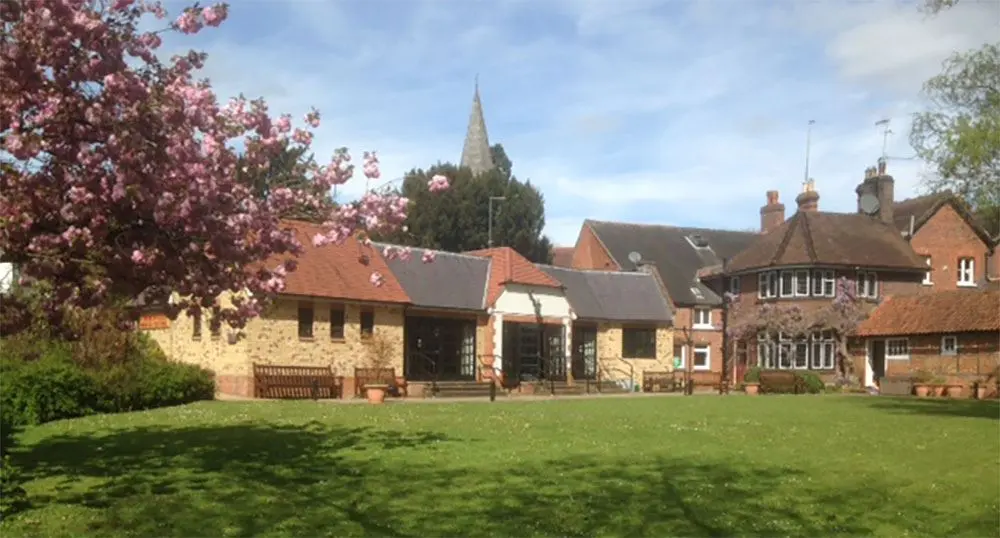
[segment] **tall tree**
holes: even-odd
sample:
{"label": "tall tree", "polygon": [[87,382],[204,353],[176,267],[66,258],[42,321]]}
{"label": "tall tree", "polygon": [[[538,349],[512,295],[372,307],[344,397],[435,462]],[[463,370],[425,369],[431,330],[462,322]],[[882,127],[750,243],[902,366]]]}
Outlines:
{"label": "tall tree", "polygon": [[[530,260],[542,263],[551,263],[551,243],[542,233],[544,226],[544,200],[542,194],[528,181],[522,182],[512,175],[512,164],[501,144],[490,147],[495,168],[476,176],[467,168],[460,168],[448,163],[439,163],[426,170],[415,169],[406,174],[400,194],[410,199],[405,231],[401,230],[379,236],[380,239],[405,245],[459,252],[484,248],[489,245],[490,197],[504,197],[493,201],[492,237],[494,246],[510,246]],[[427,186],[430,179],[439,173],[451,179],[451,187],[445,192],[431,197]]]}
{"label": "tall tree", "polygon": [[[1000,41],[993,43],[986,43],[979,49],[955,53],[944,62],[943,72],[924,83],[924,92],[931,102],[928,110],[915,115],[910,137],[911,144],[921,158],[934,165],[937,176],[928,180],[929,187],[934,191],[951,190],[962,196],[972,207],[991,234],[1000,234]],[[954,6],[959,0],[927,0],[923,8],[933,14]]]}
{"label": "tall tree", "polygon": [[246,157],[241,156],[237,171],[237,181],[249,187],[253,196],[259,200],[266,202],[275,190],[285,188],[310,193],[314,203],[306,204],[293,204],[283,209],[280,217],[322,223],[335,207],[327,187],[312,181],[309,176],[309,169],[315,166],[315,157],[306,147],[292,144],[289,140],[282,140],[277,152],[265,167],[257,167],[247,166]]}

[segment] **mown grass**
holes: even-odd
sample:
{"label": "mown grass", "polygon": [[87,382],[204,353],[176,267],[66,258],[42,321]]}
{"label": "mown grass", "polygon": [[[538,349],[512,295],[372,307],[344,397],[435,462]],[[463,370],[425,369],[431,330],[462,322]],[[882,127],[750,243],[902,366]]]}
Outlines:
{"label": "mown grass", "polygon": [[995,402],[945,402],[869,397],[811,396],[650,398],[508,403],[349,406],[307,402],[213,402],[132,414],[92,417],[50,424],[25,431],[16,458],[31,478],[26,486],[34,506],[0,526],[2,536],[179,536],[827,536],[998,536],[1000,505],[1000,406]]}

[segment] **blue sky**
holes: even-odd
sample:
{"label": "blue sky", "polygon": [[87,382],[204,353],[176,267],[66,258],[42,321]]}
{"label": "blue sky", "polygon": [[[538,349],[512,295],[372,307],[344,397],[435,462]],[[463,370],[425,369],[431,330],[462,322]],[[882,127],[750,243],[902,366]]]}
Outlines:
{"label": "blue sky", "polygon": [[[547,232],[557,244],[573,245],[584,218],[738,229],[756,229],[766,189],[778,189],[790,215],[803,178],[807,121],[814,119],[811,168],[824,210],[851,211],[854,204],[853,188],[882,151],[882,136],[873,123],[882,118],[892,119],[888,150],[898,198],[918,194],[924,169],[907,143],[910,114],[922,106],[919,89],[950,52],[976,47],[1000,33],[1000,3],[967,0],[952,11],[927,19],[912,3],[892,2],[709,0],[673,1],[623,0],[242,0],[232,3],[228,22],[197,36],[167,39],[167,49],[194,47],[210,53],[205,71],[223,100],[239,93],[267,98],[273,113],[290,112],[299,117],[313,105],[325,115],[314,145],[321,156],[340,146],[379,150],[385,179],[400,176],[409,168],[459,160],[477,72],[491,141],[504,144],[520,179],[530,179],[546,196]],[[349,196],[363,190],[363,178],[343,191]]]}

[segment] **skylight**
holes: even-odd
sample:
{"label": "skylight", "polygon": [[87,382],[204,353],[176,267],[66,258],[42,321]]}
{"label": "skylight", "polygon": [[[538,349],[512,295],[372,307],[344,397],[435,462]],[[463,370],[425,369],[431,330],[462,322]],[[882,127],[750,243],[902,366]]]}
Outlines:
{"label": "skylight", "polygon": [[709,248],[708,242],[702,235],[698,234],[692,234],[686,237],[686,238],[690,244],[696,248],[700,249]]}
{"label": "skylight", "polygon": [[690,289],[692,293],[695,297],[699,299],[703,299],[704,298],[702,293],[698,287],[691,287]]}

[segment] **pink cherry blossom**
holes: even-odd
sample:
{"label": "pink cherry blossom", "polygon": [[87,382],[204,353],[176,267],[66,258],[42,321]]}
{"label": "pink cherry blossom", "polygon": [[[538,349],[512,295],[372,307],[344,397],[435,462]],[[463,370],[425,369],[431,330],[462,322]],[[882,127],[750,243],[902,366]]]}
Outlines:
{"label": "pink cherry blossom", "polygon": [[435,193],[440,192],[449,188],[449,182],[448,178],[439,174],[432,177],[432,179],[428,183],[428,187],[430,191]]}
{"label": "pink cherry blossom", "polygon": [[429,250],[425,250],[422,256],[422,263],[430,263],[434,261],[436,257],[436,252]]}
{"label": "pink cherry blossom", "polygon": [[375,271],[370,274],[370,279],[371,284],[377,287],[381,287],[384,284],[385,280],[384,276],[379,271]]}

